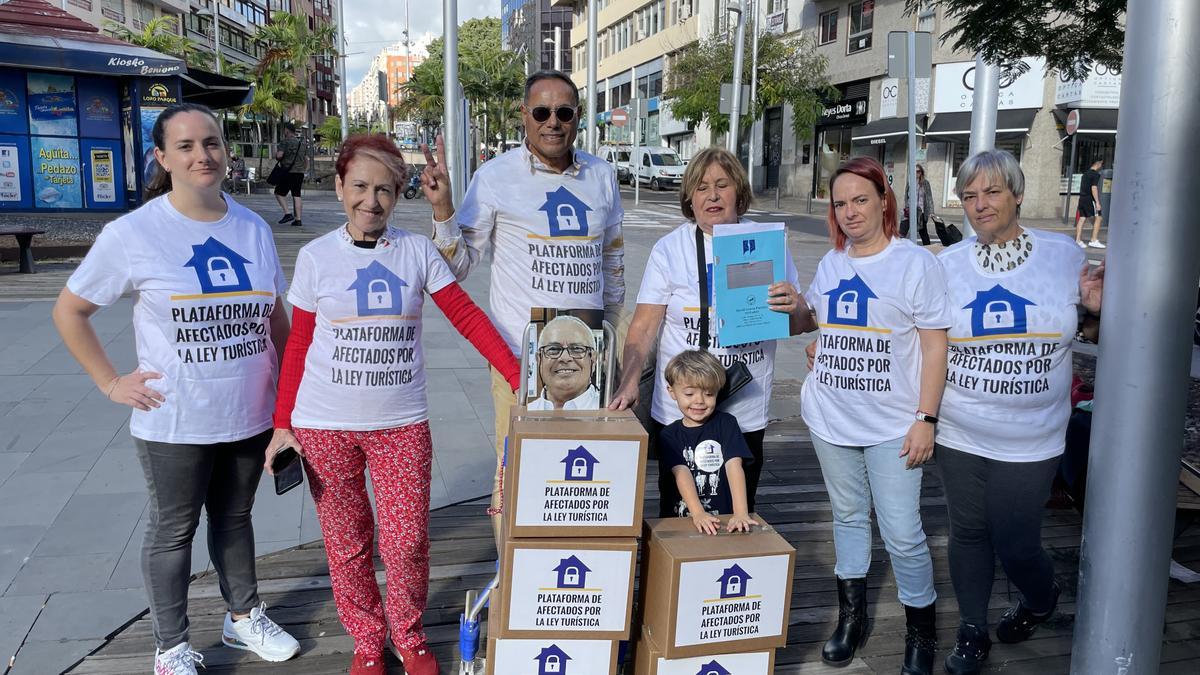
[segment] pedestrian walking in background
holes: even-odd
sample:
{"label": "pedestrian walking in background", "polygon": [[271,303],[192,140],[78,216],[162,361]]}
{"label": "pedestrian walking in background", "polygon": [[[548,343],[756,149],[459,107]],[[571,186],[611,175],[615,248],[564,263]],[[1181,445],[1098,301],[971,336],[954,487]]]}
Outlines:
{"label": "pedestrian walking in background", "polygon": [[840,608],[837,626],[821,652],[824,662],[841,666],[851,661],[869,633],[865,581],[870,566],[872,542],[871,517],[872,505],[890,558],[907,625],[903,675],[930,675],[936,646],[934,585],[932,563],[920,516],[921,465],[933,455],[935,427],[946,376],[946,330],[951,324],[944,277],[934,255],[907,240],[897,238],[897,205],[880,163],[860,156],[844,164],[831,176],[828,220],[833,248],[821,261],[805,298],[815,308],[821,332],[815,363],[802,388],[802,413],[819,460],[834,516],[835,570]]}
{"label": "pedestrian walking in background", "polygon": [[1012,584],[1020,591],[1021,600],[1001,617],[996,627],[997,639],[1008,644],[1024,641],[1053,614],[1059,595],[1052,562],[1040,543],[1043,513],[1064,449],[1071,411],[1072,341],[1079,328],[1091,339],[1097,338],[1104,269],[1091,270],[1083,253],[1064,235],[1026,228],[1018,220],[1026,181],[1017,159],[1005,151],[987,150],[968,158],[959,170],[956,191],[977,235],[943,251],[939,257],[947,277],[956,280],[949,290],[952,319],[948,375],[935,454],[944,485],[950,521],[949,562],[960,618],[955,647],[946,659],[945,670],[953,675],[978,674],[991,649],[987,617],[997,556]]}
{"label": "pedestrian walking in background", "polygon": [[[486,316],[461,289],[430,239],[387,225],[408,173],[400,150],[384,135],[351,136],[338,151],[335,187],[346,212],[347,224],[305,245],[299,252],[289,297],[296,325],[287,343],[274,419],[275,431],[264,460],[268,468],[278,451],[289,446],[302,453],[321,527],[338,615],[355,644],[351,675],[383,675],[382,654],[388,632],[408,675],[437,675],[439,666],[427,644],[422,622],[428,591],[429,561],[428,521],[432,456],[422,345],[422,307],[426,293],[501,376],[510,392],[519,385],[519,363]],[[381,600],[372,559],[376,521],[365,485],[365,471],[370,470],[379,520],[379,550],[388,579],[386,610]]]}
{"label": "pedestrian walking in background", "polygon": [[[260,217],[221,193],[227,166],[225,142],[212,111],[198,104],[167,107],[159,116],[152,130],[157,171],[146,188],[146,204],[107,225],[60,295],[52,315],[67,347],[110,401],[133,407],[130,426],[149,491],[149,520],[140,557],[156,644],[154,675],[194,675],[203,657],[189,645],[188,596],[193,540],[202,508],[207,512],[209,552],[227,610],[222,637],[227,646],[252,651],[268,661],[286,661],[299,651],[299,643],[268,617],[258,595],[251,511],[262,470],[262,456],[270,438],[278,360],[288,335],[288,322],[280,296],[286,285],[269,226]],[[132,373],[118,374],[90,323],[92,314],[130,292],[136,293],[133,319],[138,365]]]}
{"label": "pedestrian walking in background", "polygon": [[[284,137],[280,142],[275,155],[277,163],[270,176],[275,182],[274,195],[284,215],[278,222],[298,227],[302,226],[302,190],[307,158],[307,148],[305,139],[297,135],[295,123],[286,121],[283,126]],[[285,198],[289,193],[293,198],[295,214],[290,213]]]}
{"label": "pedestrian walking in background", "polygon": [[[615,173],[605,161],[573,147],[579,129],[579,90],[569,76],[557,71],[540,71],[526,78],[522,117],[527,138],[522,146],[482,165],[472,178],[460,208],[455,211],[445,160],[445,148],[439,137],[437,159],[425,148],[427,165],[422,174],[422,189],[433,207],[434,241],[459,281],[464,279],[486,255],[491,257],[490,312],[513,354],[522,354],[521,341],[533,308],[604,309],[605,319],[620,329],[625,293],[622,224],[624,215]],[[492,502],[493,525],[499,549],[499,505],[502,457],[511,409],[517,398],[506,380],[492,368],[497,465]]]}
{"label": "pedestrian walking in background", "polygon": [[1085,247],[1082,237],[1085,223],[1089,218],[1093,220],[1091,239],[1085,246],[1102,249],[1107,247],[1098,238],[1103,219],[1103,214],[1101,209],[1100,194],[1102,178],[1100,171],[1103,166],[1103,159],[1097,159],[1082,176],[1080,184],[1079,205],[1075,233],[1075,243],[1081,248]]}
{"label": "pedestrian walking in background", "polygon": [[[930,245],[930,240],[927,230],[927,223],[932,211],[933,199],[931,186],[925,175],[923,165],[916,164],[916,176],[918,188],[917,199],[917,214],[916,221],[922,245]],[[906,218],[902,224],[900,236],[904,238],[908,238],[910,219]],[[905,210],[909,202],[909,189],[906,185],[904,205]]]}

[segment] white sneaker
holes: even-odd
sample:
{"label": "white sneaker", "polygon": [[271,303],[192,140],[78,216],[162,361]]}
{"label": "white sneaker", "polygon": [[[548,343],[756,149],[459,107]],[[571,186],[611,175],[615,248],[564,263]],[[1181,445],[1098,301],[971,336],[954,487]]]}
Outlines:
{"label": "white sneaker", "polygon": [[154,675],[197,675],[196,663],[203,665],[203,655],[191,649],[190,644],[185,642],[167,651],[156,650],[154,671]]}
{"label": "white sneaker", "polygon": [[1083,242],[1079,240],[1076,240],[1075,242],[1079,248],[1086,248],[1087,245]]}
{"label": "white sneaker", "polygon": [[272,662],[281,662],[290,659],[300,651],[300,645],[296,640],[268,617],[265,612],[266,605],[264,601],[260,606],[252,609],[249,617],[237,621],[233,620],[231,613],[226,613],[224,623],[222,640],[225,645],[232,648],[252,651],[265,660]]}
{"label": "white sneaker", "polygon": [[1088,247],[1100,249],[1105,249],[1106,245],[1098,240],[1092,239],[1087,245]]}

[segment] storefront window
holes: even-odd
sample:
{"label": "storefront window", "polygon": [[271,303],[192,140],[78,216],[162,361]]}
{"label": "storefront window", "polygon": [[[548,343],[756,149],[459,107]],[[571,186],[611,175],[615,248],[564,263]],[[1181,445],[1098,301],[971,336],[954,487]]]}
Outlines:
{"label": "storefront window", "polygon": [[[946,156],[951,158],[947,171],[946,182],[946,206],[960,208],[961,204],[955,192],[955,186],[959,169],[966,160],[969,154],[969,142],[964,142],[948,143],[948,151]],[[1020,162],[1022,158],[1023,139],[1012,139],[1008,140],[996,140],[995,149],[1004,150],[1012,154]]]}
{"label": "storefront window", "polygon": [[1071,158],[1071,139],[1066,140],[1063,145],[1060,179],[1059,194],[1063,194],[1069,183],[1071,194],[1078,194],[1080,182],[1082,175],[1096,159],[1103,160],[1105,168],[1112,168],[1112,163],[1115,156],[1115,135],[1112,139],[1081,138],[1076,141],[1075,155],[1075,163],[1073,170],[1068,166]]}

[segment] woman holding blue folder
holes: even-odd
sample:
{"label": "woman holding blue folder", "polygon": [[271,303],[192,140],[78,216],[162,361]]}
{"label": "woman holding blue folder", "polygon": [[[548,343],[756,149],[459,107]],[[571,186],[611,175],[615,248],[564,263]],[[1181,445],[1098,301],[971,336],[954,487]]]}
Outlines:
{"label": "woman holding blue folder", "polygon": [[[621,383],[609,406],[619,410],[636,405],[641,370],[658,337],[651,435],[655,439],[660,429],[682,417],[678,407],[669,395],[663,374],[667,363],[678,353],[695,348],[708,349],[727,369],[736,362],[744,363],[753,379],[720,405],[735,417],[754,458],[745,468],[749,511],[754,512],[755,493],[763,461],[763,442],[773,378],[775,342],[770,340],[737,345],[722,345],[715,330],[702,330],[701,309],[712,296],[712,237],[714,225],[751,222],[743,218],[753,198],[744,168],[732,154],[717,146],[698,152],[684,173],[680,193],[680,207],[687,221],[659,240],[654,246],[641,283],[637,305],[625,343]],[[798,276],[790,254],[786,259],[786,281],[770,285],[768,303],[772,310],[789,314],[792,334],[814,329],[809,309],[798,291]],[[673,507],[680,498],[670,469],[659,467],[660,517],[674,516]],[[707,298],[701,298],[700,286],[705,286]],[[702,245],[703,266],[698,251]]]}

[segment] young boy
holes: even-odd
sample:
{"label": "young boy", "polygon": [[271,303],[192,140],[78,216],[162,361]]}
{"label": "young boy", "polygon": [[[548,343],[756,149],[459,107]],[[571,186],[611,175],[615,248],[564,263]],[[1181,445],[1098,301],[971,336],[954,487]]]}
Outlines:
{"label": "young boy", "polygon": [[716,411],[716,395],[725,384],[725,371],[715,357],[704,351],[684,351],[670,360],[664,372],[669,394],[677,402],[683,417],[660,430],[659,441],[660,471],[672,471],[681,497],[674,511],[681,516],[690,516],[699,532],[715,535],[720,521],[715,515],[733,515],[726,527],[727,531],[749,531],[754,522],[748,515],[744,462],[754,461],[736,419],[728,413]]}

